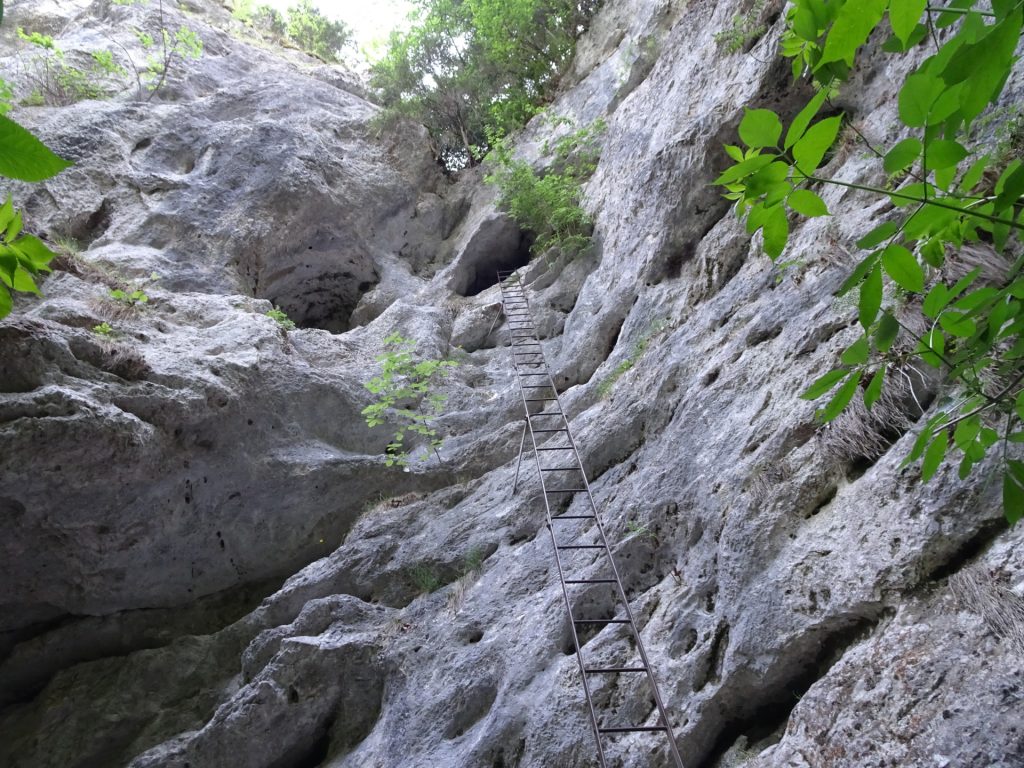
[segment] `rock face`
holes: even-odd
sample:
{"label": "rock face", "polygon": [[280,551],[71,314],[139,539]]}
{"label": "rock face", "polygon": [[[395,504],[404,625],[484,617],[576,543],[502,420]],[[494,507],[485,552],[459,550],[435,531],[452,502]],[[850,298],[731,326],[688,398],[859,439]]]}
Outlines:
{"label": "rock face", "polygon": [[[710,185],[745,104],[792,110],[800,103],[776,57],[781,2],[768,2],[751,54],[723,52],[713,38],[745,4],[608,0],[584,40],[555,111],[581,122],[608,119],[602,159],[586,193],[597,245],[583,258],[525,261],[528,242],[474,175],[451,184],[432,162],[423,129],[405,126],[377,135],[374,106],[340,73],[245,42],[224,8],[196,0],[166,12],[200,32],[207,50],[148,103],[130,96],[14,113],[77,166],[44,185],[14,189],[33,228],[83,243],[43,285],[46,300],[19,299],[0,329],[0,653],[0,764],[14,768],[110,766],[199,768],[595,766],[593,743],[535,480],[526,472],[511,495],[521,418],[493,276],[494,269],[523,265],[534,313],[688,767],[1024,766],[1024,532],[1003,526],[997,491],[983,467],[964,483],[946,468],[925,487],[901,461],[938,382],[916,375],[882,424],[862,412],[821,431],[799,393],[856,336],[854,311],[830,298],[852,264],[853,243],[878,215],[878,204],[853,192],[827,192],[832,217],[795,225],[787,272],[773,268]],[[398,330],[427,358],[452,357],[440,455],[389,469],[381,458],[390,433],[367,427],[360,413],[384,338]],[[17,24],[51,32],[72,52],[149,21],[147,6],[8,2],[4,44]],[[897,74],[870,57],[843,104],[868,137],[891,140]],[[594,692],[608,722],[653,722],[652,706],[634,682],[609,680]],[[641,734],[610,747],[614,766],[668,766],[663,743]],[[610,625],[586,640],[599,659],[631,662],[630,639]],[[827,170],[850,180],[872,178],[877,164],[848,146]],[[554,128],[537,121],[520,137],[519,152],[530,158]],[[144,285],[147,305],[119,305],[108,291]],[[264,314],[274,302],[301,326],[287,332]],[[597,591],[581,593],[578,605],[603,606]],[[106,320],[116,333],[104,338],[89,329]]]}

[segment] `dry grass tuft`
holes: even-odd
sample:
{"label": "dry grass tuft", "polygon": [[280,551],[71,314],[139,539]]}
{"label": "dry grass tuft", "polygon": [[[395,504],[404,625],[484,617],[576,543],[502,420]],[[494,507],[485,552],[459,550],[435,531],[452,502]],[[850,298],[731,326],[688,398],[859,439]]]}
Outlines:
{"label": "dry grass tuft", "polygon": [[996,574],[975,568],[968,568],[953,574],[949,579],[949,587],[960,609],[979,615],[995,635],[1006,640],[1010,646],[1016,653],[1024,655],[1024,599],[1000,582]]}

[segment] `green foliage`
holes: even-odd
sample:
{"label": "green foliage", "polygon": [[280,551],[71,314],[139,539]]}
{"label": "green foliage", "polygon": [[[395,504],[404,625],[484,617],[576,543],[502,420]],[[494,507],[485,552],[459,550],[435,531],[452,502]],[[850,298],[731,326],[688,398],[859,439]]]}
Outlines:
{"label": "green foliage", "polygon": [[264,315],[276,321],[281,328],[286,331],[295,330],[297,326],[294,321],[291,320],[286,313],[276,306],[271,310],[267,311]]}
{"label": "green foliage", "polygon": [[[1024,283],[1020,233],[1024,226],[1024,163],[1006,154],[981,154],[970,142],[972,126],[997,101],[1015,63],[1024,20],[1021,2],[995,1],[991,10],[974,10],[975,0],[960,0],[949,10],[935,10],[922,0],[838,0],[798,0],[790,8],[782,52],[793,59],[793,75],[813,77],[820,90],[783,133],[782,120],[770,110],[748,110],[739,127],[741,146],[725,147],[735,163],[716,179],[745,218],[748,232],[762,231],[765,250],[774,261],[784,252],[789,236],[789,210],[804,216],[829,215],[816,189],[829,184],[868,192],[890,199],[896,214],[857,241],[866,254],[839,290],[839,296],[857,292],[857,313],[864,334],[841,355],[840,365],[811,384],[801,397],[812,400],[833,394],[818,415],[823,422],[833,419],[859,394],[869,409],[881,396],[888,372],[918,363],[941,370],[950,380],[949,394],[920,432],[906,462],[922,460],[922,479],[931,479],[945,459],[958,452],[960,477],[965,477],[996,443],[1024,442],[1024,336]],[[843,116],[814,119],[851,72],[858,51],[887,15],[892,35],[882,49],[897,56],[924,42],[937,50],[908,75],[899,91],[898,112],[906,137],[888,149],[872,147],[887,174],[906,174],[900,187],[887,189],[851,183],[821,175],[820,170],[838,135]],[[963,246],[993,249],[1000,274],[983,277],[979,267],[954,283],[942,275],[947,258],[955,263]],[[1011,523],[1024,516],[1024,464],[1005,457],[1004,510]],[[917,303],[908,299],[920,300],[921,322],[901,320]],[[928,30],[948,28],[942,41]]]}
{"label": "green foliage", "polygon": [[9,82],[0,77],[0,116],[6,115],[10,110],[12,106],[13,92],[13,88]]}
{"label": "green foliage", "polygon": [[322,15],[319,9],[314,6],[311,0],[299,0],[298,4],[289,8],[286,32],[288,39],[307,52],[329,62],[337,61],[339,52],[352,41],[353,32],[344,22],[331,20]]}
{"label": "green foliage", "polygon": [[106,322],[93,326],[92,330],[94,334],[104,337],[111,337],[114,333],[114,328]]}
{"label": "green foliage", "polygon": [[133,307],[144,304],[149,303],[149,297],[142,288],[139,288],[129,291],[122,289],[112,289],[109,293],[110,298],[128,307]]}
{"label": "green foliage", "polygon": [[[56,256],[39,238],[23,232],[22,214],[14,208],[10,195],[0,209],[0,318],[7,316],[13,308],[12,291],[41,294],[35,283],[35,276],[50,272],[49,262]],[[0,176],[27,182],[37,182],[52,177],[70,165],[68,161],[58,157],[22,126],[4,116],[0,116]]]}
{"label": "green foliage", "polygon": [[631,370],[644,354],[651,340],[657,335],[667,328],[666,320],[657,320],[651,323],[634,345],[632,352],[629,357],[619,363],[607,377],[600,382],[596,390],[598,397],[603,399],[610,393],[615,384],[622,375]]}
{"label": "green foliage", "polygon": [[382,372],[363,385],[378,399],[361,412],[370,428],[390,422],[397,430],[386,449],[385,462],[387,466],[408,466],[409,456],[404,440],[409,432],[426,439],[427,447],[418,458],[422,460],[429,458],[431,449],[436,453],[442,442],[432,422],[440,413],[447,397],[434,391],[433,386],[442,379],[446,368],[454,367],[457,363],[445,360],[420,360],[414,354],[415,342],[395,333],[385,338],[385,353],[377,358],[382,365]]}
{"label": "green foliage", "polygon": [[159,275],[153,272],[149,277],[143,280],[137,281],[135,287],[131,289],[113,289],[109,291],[109,297],[119,304],[130,309],[138,307],[147,304],[151,299],[144,289],[148,286],[154,284],[159,280]]}
{"label": "green foliage", "polygon": [[434,140],[437,157],[450,171],[477,164],[492,146],[492,140],[526,123],[552,95],[575,49],[575,42],[598,5],[598,0],[419,0],[410,30],[392,33],[385,56],[373,68],[371,81],[393,117],[408,117],[425,124]]}
{"label": "green foliage", "polygon": [[729,54],[739,53],[752,41],[762,36],[766,31],[766,26],[760,22],[759,18],[765,7],[765,0],[755,0],[751,8],[744,14],[737,14],[733,16],[728,27],[714,34],[713,38],[718,47]]}
{"label": "green foliage", "polygon": [[109,51],[99,51],[92,53],[85,68],[75,66],[67,61],[64,51],[56,44],[51,36],[35,32],[30,33],[18,26],[17,33],[19,38],[40,50],[25,62],[24,73],[32,95],[22,103],[40,103],[58,106],[67,105],[81,100],[105,98],[117,87],[112,79],[125,74],[125,70],[117,65]]}
{"label": "green foliage", "polygon": [[443,583],[435,571],[427,566],[416,566],[409,571],[410,580],[420,593],[424,594],[428,594],[437,590]]}
{"label": "green foliage", "polygon": [[594,172],[600,153],[600,138],[607,125],[599,119],[589,126],[560,138],[553,147],[546,145],[542,148],[550,163],[544,173],[538,173],[525,161],[514,159],[505,140],[495,140],[492,154],[495,164],[494,170],[486,176],[486,181],[498,186],[500,193],[498,204],[525,229],[536,235],[531,251],[537,255],[555,247],[564,253],[575,254],[589,246],[592,226],[591,219],[581,206],[583,192],[582,185]]}

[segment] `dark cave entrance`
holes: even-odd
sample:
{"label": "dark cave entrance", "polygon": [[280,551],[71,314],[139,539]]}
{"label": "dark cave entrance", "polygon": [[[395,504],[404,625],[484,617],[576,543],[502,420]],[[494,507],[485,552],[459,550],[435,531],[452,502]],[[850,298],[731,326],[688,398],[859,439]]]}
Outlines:
{"label": "dark cave entrance", "polygon": [[363,295],[379,282],[379,277],[369,257],[361,254],[339,254],[315,250],[311,248],[288,267],[267,275],[258,295],[270,301],[284,311],[300,328],[315,328],[338,334],[352,329],[351,317]]}
{"label": "dark cave entrance", "polygon": [[533,233],[521,230],[511,218],[503,214],[482,223],[467,245],[459,258],[454,278],[451,284],[452,290],[459,295],[466,297],[475,296],[498,283],[497,271],[516,269],[527,265],[530,260],[530,250],[535,239]]}

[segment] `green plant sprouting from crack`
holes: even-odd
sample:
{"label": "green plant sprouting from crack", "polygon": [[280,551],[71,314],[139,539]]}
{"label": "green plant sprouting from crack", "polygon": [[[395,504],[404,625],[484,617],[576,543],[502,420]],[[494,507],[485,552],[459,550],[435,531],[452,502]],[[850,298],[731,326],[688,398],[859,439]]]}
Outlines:
{"label": "green plant sprouting from crack", "polygon": [[275,305],[274,308],[264,313],[265,316],[273,320],[285,331],[295,330],[297,326],[295,322],[289,318],[285,312]]}
{"label": "green plant sprouting from crack", "polygon": [[397,429],[386,449],[385,462],[387,466],[409,466],[410,458],[405,442],[409,432],[426,439],[427,445],[418,460],[427,460],[432,450],[441,461],[439,450],[442,443],[433,422],[441,412],[447,398],[433,389],[441,381],[447,369],[456,366],[456,362],[448,360],[420,360],[414,355],[415,342],[394,332],[384,340],[385,352],[376,359],[382,364],[382,372],[363,385],[377,397],[376,401],[361,411],[369,428],[391,423]]}

